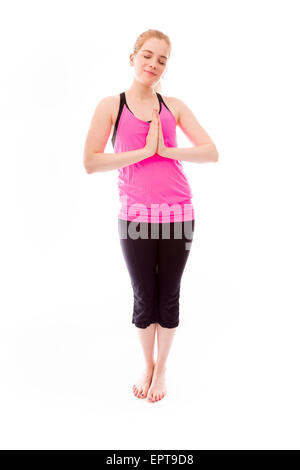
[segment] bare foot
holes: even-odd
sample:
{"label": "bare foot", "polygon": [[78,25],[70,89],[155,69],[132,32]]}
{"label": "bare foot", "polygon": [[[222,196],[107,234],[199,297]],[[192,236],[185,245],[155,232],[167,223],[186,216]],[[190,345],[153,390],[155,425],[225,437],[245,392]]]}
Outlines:
{"label": "bare foot", "polygon": [[154,362],[153,365],[145,368],[145,369],[140,377],[136,383],[132,387],[134,395],[138,398],[146,398],[151,381],[155,364]]}
{"label": "bare foot", "polygon": [[149,388],[147,396],[147,400],[151,402],[155,402],[161,400],[166,394],[167,393],[165,381],[165,376],[166,366],[162,369],[157,368],[156,363],[155,365],[153,375],[150,388]]}

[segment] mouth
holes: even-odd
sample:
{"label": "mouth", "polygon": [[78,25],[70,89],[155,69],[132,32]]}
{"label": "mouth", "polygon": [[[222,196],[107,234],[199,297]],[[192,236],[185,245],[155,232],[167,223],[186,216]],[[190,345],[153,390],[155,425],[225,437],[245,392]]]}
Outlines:
{"label": "mouth", "polygon": [[146,70],[144,71],[153,76],[157,75],[149,71]]}

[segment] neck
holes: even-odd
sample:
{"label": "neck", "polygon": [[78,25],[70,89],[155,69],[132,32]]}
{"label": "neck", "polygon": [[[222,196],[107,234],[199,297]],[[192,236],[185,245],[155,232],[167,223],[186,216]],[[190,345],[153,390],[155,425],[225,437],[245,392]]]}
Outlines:
{"label": "neck", "polygon": [[130,88],[126,91],[127,96],[131,96],[134,100],[139,101],[143,101],[152,100],[156,95],[154,88],[147,86],[146,86],[141,83],[137,81],[134,81]]}

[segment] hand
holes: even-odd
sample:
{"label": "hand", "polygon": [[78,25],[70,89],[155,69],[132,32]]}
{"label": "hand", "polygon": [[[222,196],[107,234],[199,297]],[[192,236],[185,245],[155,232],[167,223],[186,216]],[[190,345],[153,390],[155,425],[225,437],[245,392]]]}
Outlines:
{"label": "hand", "polygon": [[165,142],[164,144],[164,139],[161,125],[160,116],[158,112],[157,111],[158,127],[158,140],[156,152],[158,155],[163,156],[166,149]]}
{"label": "hand", "polygon": [[157,146],[158,148],[158,120],[157,109],[153,109],[152,115],[152,119],[150,124],[148,133],[146,139],[146,143],[145,147],[149,156],[153,156],[156,152]]}

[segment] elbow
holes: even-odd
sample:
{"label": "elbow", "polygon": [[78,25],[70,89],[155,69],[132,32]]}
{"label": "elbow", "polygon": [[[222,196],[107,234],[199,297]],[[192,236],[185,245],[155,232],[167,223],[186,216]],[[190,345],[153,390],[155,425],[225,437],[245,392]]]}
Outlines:
{"label": "elbow", "polygon": [[213,153],[213,162],[218,162],[219,158],[219,154],[217,149],[215,145],[213,147],[214,152]]}
{"label": "elbow", "polygon": [[90,159],[86,157],[84,157],[84,164],[83,162],[84,168],[87,174],[89,174],[93,173],[90,163]]}

